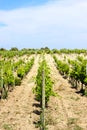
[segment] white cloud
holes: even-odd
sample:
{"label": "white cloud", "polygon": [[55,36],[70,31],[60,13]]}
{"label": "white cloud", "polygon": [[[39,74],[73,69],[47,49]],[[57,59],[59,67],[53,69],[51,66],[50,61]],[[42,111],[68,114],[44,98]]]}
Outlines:
{"label": "white cloud", "polygon": [[[4,44],[9,43],[10,45],[15,42],[23,44],[25,40],[26,43],[32,42],[33,44],[38,43],[37,47],[38,45],[39,47],[39,42],[46,42],[48,45],[49,43],[51,44],[53,43],[55,46],[54,49],[56,46],[58,42],[59,45],[59,42],[63,44],[69,42],[70,38],[69,40],[68,37],[72,37],[71,38],[74,42],[75,40],[79,42],[79,37],[80,35],[80,39],[85,39],[85,43],[87,40],[87,1],[85,0],[67,0],[57,1],[57,0],[53,2],[52,1],[47,3],[47,4],[40,6],[33,7],[21,8],[9,11],[0,11],[0,22],[7,24],[7,26],[2,28],[0,28],[0,37],[1,41],[0,42]],[[55,44],[53,42],[57,43]],[[32,45],[33,47],[35,46],[33,45]]]}

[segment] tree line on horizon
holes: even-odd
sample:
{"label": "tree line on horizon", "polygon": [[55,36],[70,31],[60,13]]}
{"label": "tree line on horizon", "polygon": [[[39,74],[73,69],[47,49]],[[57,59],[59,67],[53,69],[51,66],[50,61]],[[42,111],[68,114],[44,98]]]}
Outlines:
{"label": "tree line on horizon", "polygon": [[87,49],[75,49],[77,48],[73,49],[66,49],[68,48],[57,49],[53,48],[55,49],[51,49],[47,47],[43,47],[39,49],[31,48],[24,48],[20,50],[16,47],[12,47],[12,48],[8,50],[4,48],[0,48],[0,51],[29,51],[33,53],[37,53],[35,52],[40,53],[44,51],[47,53],[59,53],[57,54],[64,53],[68,54],[71,53],[76,53],[80,54],[81,53],[87,53]]}

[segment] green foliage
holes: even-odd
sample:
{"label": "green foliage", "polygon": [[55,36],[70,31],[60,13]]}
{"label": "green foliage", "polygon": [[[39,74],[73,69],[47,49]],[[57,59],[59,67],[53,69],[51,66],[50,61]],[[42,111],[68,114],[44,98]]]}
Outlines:
{"label": "green foliage", "polygon": [[14,69],[15,69],[19,68],[17,67],[24,63],[24,61],[20,59],[18,62],[14,63]]}
{"label": "green foliage", "polygon": [[5,74],[4,77],[5,82],[4,80],[5,84],[7,84],[9,87],[9,85],[12,86],[14,85],[14,76],[12,70],[8,69]]}
{"label": "green foliage", "polygon": [[32,58],[29,62],[24,65],[24,64],[18,67],[17,72],[17,76],[22,79],[30,70],[32,66],[34,63],[34,58]]}
{"label": "green foliage", "polygon": [[52,87],[53,83],[50,77],[50,70],[48,66],[47,65],[46,61],[44,59],[40,64],[38,71],[38,73],[36,77],[36,87],[34,92],[35,92],[37,100],[41,102],[42,100],[42,87],[43,75],[42,77],[43,70],[45,74],[44,73],[45,78],[44,76],[45,80],[45,97],[46,105],[49,100],[49,97],[53,94]]}
{"label": "green foliage", "polygon": [[18,48],[16,47],[14,47],[9,50],[11,51],[18,51]]}
{"label": "green foliage", "polygon": [[6,99],[8,95],[8,91],[5,89],[7,88],[5,88],[2,94],[2,98],[5,99]]}
{"label": "green foliage", "polygon": [[3,61],[5,60],[1,60],[0,63],[0,72],[1,70],[0,75],[0,89],[2,93],[1,97],[4,98],[6,98],[8,93],[8,89],[9,91],[13,89],[13,86],[18,85],[22,84],[21,83],[21,81],[24,76],[25,75],[29,72],[31,68],[34,63],[34,58],[32,58],[29,62],[25,63],[24,62],[23,60],[19,60],[18,62],[14,63],[15,62],[11,59]]}
{"label": "green foliage", "polygon": [[84,84],[87,85],[87,75],[84,80]]}
{"label": "green foliage", "polygon": [[81,63],[84,59],[83,56],[77,56],[77,61],[78,59]]}
{"label": "green foliage", "polygon": [[84,93],[85,96],[87,96],[87,90],[85,90]]}
{"label": "green foliage", "polygon": [[79,65],[76,61],[72,66],[72,68],[70,72],[70,77],[72,77],[76,80],[79,80],[80,76],[79,73],[80,75],[81,68],[80,63]]}
{"label": "green foliage", "polygon": [[3,127],[5,130],[13,130],[12,126],[8,124],[4,124]]}
{"label": "green foliage", "polygon": [[64,74],[67,75],[69,74],[69,65],[67,63],[63,62],[62,61],[57,59],[56,56],[53,56],[54,59],[56,63],[57,67],[61,74],[62,72],[64,76]]}
{"label": "green foliage", "polygon": [[25,66],[23,65],[24,66],[19,66],[19,68],[17,70],[17,76],[21,78],[22,79],[24,77],[25,73]]}
{"label": "green foliage", "polygon": [[87,69],[86,71],[87,67],[86,69],[87,64],[87,60],[85,60],[81,57],[78,57],[79,61],[73,60],[69,60],[68,58],[68,63],[71,64],[71,68],[69,70],[69,65],[66,63],[59,60],[58,61],[55,55],[54,57],[53,57],[56,63],[58,69],[61,74],[62,72],[63,76],[65,74],[69,76],[70,76],[70,77],[72,81],[71,80],[71,84],[73,80],[73,84],[75,81],[75,86],[73,86],[77,88],[77,81],[80,81],[82,84],[81,90],[79,90],[83,93],[84,93],[83,88],[83,84],[86,85],[87,85]]}
{"label": "green foliage", "polygon": [[81,91],[84,95],[84,91],[85,91],[83,88],[83,84],[86,85],[87,85],[87,60],[83,59],[83,57],[78,56],[78,60],[80,61],[73,60],[75,61],[69,61],[69,63],[70,63],[72,67],[71,68],[70,74],[69,74],[72,80],[73,79],[76,81],[80,81],[82,85],[81,88],[80,93]]}
{"label": "green foliage", "polygon": [[15,77],[15,86],[19,86],[18,85],[20,86],[21,84],[21,78],[17,77]]}

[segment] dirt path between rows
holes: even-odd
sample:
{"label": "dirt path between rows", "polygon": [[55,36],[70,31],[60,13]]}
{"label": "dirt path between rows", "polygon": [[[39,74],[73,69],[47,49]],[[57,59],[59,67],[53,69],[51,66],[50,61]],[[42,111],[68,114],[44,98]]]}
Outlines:
{"label": "dirt path between rows", "polygon": [[9,93],[8,98],[5,100],[1,100],[0,103],[0,130],[38,130],[38,128],[35,128],[35,124],[34,123],[39,120],[39,115],[35,114],[36,108],[34,104],[38,102],[35,99],[35,97],[32,91],[32,89],[35,85],[35,77],[37,73],[38,65],[39,56],[36,56],[35,58],[35,62],[31,70],[28,74],[23,80],[21,86],[19,86],[15,87],[13,91]]}
{"label": "dirt path between rows", "polygon": [[[87,130],[87,97],[83,97],[76,93],[75,94],[76,90],[71,88],[71,85],[69,84],[67,79],[65,79],[61,76],[56,68],[54,61],[51,55],[45,55],[45,57],[49,66],[51,70],[51,77],[54,82],[53,89],[59,96],[55,97],[51,97],[49,103],[48,102],[48,107],[46,110],[46,122],[48,129],[49,130]],[[35,77],[37,73],[39,56],[36,56],[35,59],[35,63],[32,68],[31,70],[25,78],[24,78],[22,83],[21,86],[19,86],[15,87],[13,91],[9,93],[7,100],[1,100],[0,103],[0,130],[39,130],[39,128],[36,128],[35,125],[39,120],[40,116],[38,113],[40,110],[40,108],[35,106],[39,103],[35,100],[35,97],[32,91],[32,89],[35,85]]]}
{"label": "dirt path between rows", "polygon": [[51,55],[46,55],[45,57],[49,66],[51,70],[51,77],[54,82],[53,90],[60,96],[56,97],[51,97],[49,102],[48,107],[46,111],[47,114],[46,115],[48,126],[47,126],[49,130],[87,130],[87,97],[82,96],[76,93],[76,90],[71,88],[71,85],[69,84],[67,79],[65,79],[61,76],[56,68],[54,61]]}

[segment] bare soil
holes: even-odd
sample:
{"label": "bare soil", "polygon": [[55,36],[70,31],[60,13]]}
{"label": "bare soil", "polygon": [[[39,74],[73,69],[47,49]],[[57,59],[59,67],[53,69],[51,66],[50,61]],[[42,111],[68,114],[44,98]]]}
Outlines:
{"label": "bare soil", "polygon": [[72,89],[72,87],[70,83],[69,83],[67,79],[65,79],[61,76],[56,68],[56,66],[52,57],[53,56],[47,55],[46,56],[45,55],[46,59],[48,62],[49,60],[48,64],[51,70],[51,77],[54,82],[54,84],[53,88],[54,92],[58,94],[58,96],[54,97],[52,96],[50,99],[47,110],[46,111],[46,116],[47,120],[46,120],[48,125],[47,126],[49,130],[87,130],[87,97],[83,96],[82,96],[79,94],[77,94],[75,89]]}
{"label": "bare soil", "polygon": [[30,72],[28,74],[23,80],[21,86],[19,86],[15,87],[13,91],[8,94],[8,98],[4,100],[1,100],[0,103],[0,130],[38,130],[38,128],[35,128],[35,121],[36,123],[39,119],[39,115],[36,114],[36,110],[37,112],[39,108],[36,108],[35,104],[37,104],[37,100],[36,102],[35,97],[32,90],[35,85],[35,77],[37,73],[38,65],[39,56],[36,56],[35,59],[35,63],[32,68]]}
{"label": "bare soil", "polygon": [[[76,93],[76,90],[72,88],[71,84],[69,83],[67,79],[65,79],[61,76],[56,68],[56,66],[53,59],[51,55],[45,55],[45,57],[49,66],[51,70],[51,77],[54,83],[53,88],[54,92],[57,93],[57,96],[51,96],[49,101],[48,106],[46,109],[46,116],[45,114],[46,119],[46,123],[48,130],[87,130],[87,99],[86,97]],[[21,86],[19,86],[15,87],[13,91],[9,93],[8,98],[4,100],[0,100],[0,130],[39,130],[39,128],[36,128],[36,124],[40,119],[40,110],[39,103],[35,100],[35,96],[32,91],[32,90],[35,86],[35,77],[37,73],[38,66],[39,56],[36,56],[35,59],[35,63],[32,68],[30,72],[28,74],[23,80]]]}

